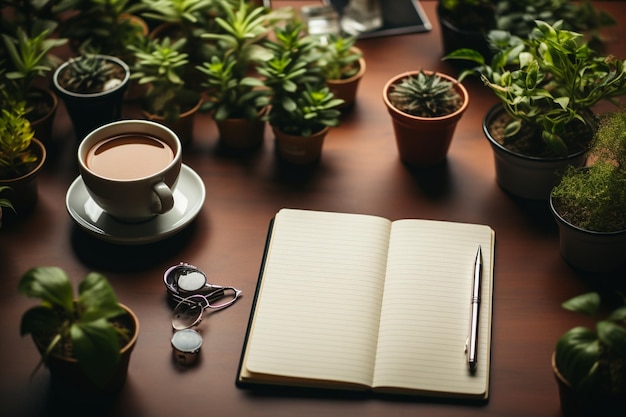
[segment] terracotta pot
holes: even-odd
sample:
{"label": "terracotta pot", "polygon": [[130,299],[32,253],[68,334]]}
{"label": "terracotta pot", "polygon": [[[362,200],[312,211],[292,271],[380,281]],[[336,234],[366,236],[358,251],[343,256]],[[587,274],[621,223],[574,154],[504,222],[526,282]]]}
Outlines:
{"label": "terracotta pot", "polygon": [[551,211],[557,223],[559,231],[560,252],[565,261],[573,267],[577,269],[589,272],[610,272],[623,266],[626,261],[626,230],[611,232],[599,232],[587,230],[572,224],[566,220],[558,213],[551,195],[549,201]]}
{"label": "terracotta pot", "polygon": [[556,354],[553,353],[551,362],[553,371],[558,387],[560,403],[561,413],[563,417],[587,417],[591,416],[598,417],[623,417],[626,413],[626,398],[619,397],[605,393],[600,396],[586,395],[577,391],[565,378],[560,372],[556,365]]}
{"label": "terracotta pot", "polygon": [[[397,146],[401,161],[408,165],[423,167],[430,167],[438,164],[445,160],[457,124],[469,104],[469,95],[464,86],[452,77],[441,73],[437,74],[453,83],[463,100],[462,106],[455,112],[445,116],[430,118],[414,116],[398,110],[391,103],[388,96],[392,85],[409,76],[418,74],[418,70],[399,74],[388,80],[383,89],[383,100],[391,117]],[[433,71],[424,71],[429,75]]]}
{"label": "terracotta pot", "polygon": [[33,87],[37,90],[39,95],[49,108],[49,112],[34,120],[30,120],[33,129],[35,134],[34,136],[40,140],[44,144],[49,143],[52,137],[52,130],[55,117],[58,106],[58,97],[52,90],[45,88]]}
{"label": "terracotta pot", "polygon": [[230,149],[244,151],[258,148],[263,142],[266,122],[260,118],[252,120],[241,118],[234,118],[216,122],[220,137],[221,144]]}
{"label": "terracotta pot", "polygon": [[[133,311],[127,306],[119,304],[127,313],[129,318],[132,323],[133,329],[131,337],[127,344],[120,350],[121,356],[118,366],[110,380],[102,387],[97,385],[86,377],[83,373],[76,359],[53,354],[50,355],[46,361],[46,365],[50,372],[52,382],[72,389],[76,389],[82,392],[95,393],[99,392],[106,393],[111,393],[118,392],[123,386],[127,378],[128,368],[131,354],[137,342],[139,333],[139,322],[137,317]],[[35,340],[37,347],[41,352],[45,347],[37,345]]]}
{"label": "terracotta pot", "polygon": [[338,108],[341,110],[347,110],[354,106],[359,84],[366,71],[366,63],[364,58],[360,58],[358,61],[359,65],[359,71],[350,78],[337,80],[327,80],[326,83],[330,90],[336,98],[344,99],[344,103]]}
{"label": "terracotta pot", "polygon": [[310,136],[306,137],[286,134],[275,127],[272,127],[276,140],[277,153],[286,161],[298,165],[305,165],[314,163],[320,159],[324,140],[329,130],[328,126],[316,133]]}
{"label": "terracotta pot", "polygon": [[497,104],[489,110],[483,120],[483,131],[491,146],[494,154],[496,181],[504,190],[516,196],[527,199],[542,200],[547,200],[554,186],[558,184],[563,173],[568,166],[580,166],[584,164],[587,152],[583,150],[564,157],[556,157],[546,158],[529,156],[514,152],[501,145],[490,133],[489,128],[491,121],[504,111],[502,104]]}
{"label": "terracotta pot", "polygon": [[[7,186],[11,188],[4,191],[2,197],[8,199],[14,207],[16,216],[21,216],[31,211],[36,204],[38,197],[38,183],[37,178],[44,165],[47,154],[45,146],[38,139],[33,138],[30,145],[34,152],[38,157],[38,164],[28,173],[19,177],[7,179],[0,179],[0,186]],[[4,210],[5,220],[10,220],[13,215],[12,210]]]}
{"label": "terracotta pot", "polygon": [[150,113],[143,110],[143,114],[146,119],[164,124],[177,134],[182,144],[186,145],[192,142],[193,136],[195,116],[203,101],[199,100],[194,107],[180,114],[178,119],[173,122],[166,121],[164,117]]}
{"label": "terracotta pot", "polygon": [[89,132],[98,127],[110,122],[119,120],[121,117],[124,95],[129,83],[130,70],[127,64],[117,57],[101,55],[111,61],[123,69],[125,73],[122,82],[114,88],[98,93],[78,93],[68,90],[61,84],[60,79],[61,76],[68,66],[69,62],[64,63],[58,67],[53,76],[53,84],[56,91],[64,102],[73,125],[78,140],[81,141]]}

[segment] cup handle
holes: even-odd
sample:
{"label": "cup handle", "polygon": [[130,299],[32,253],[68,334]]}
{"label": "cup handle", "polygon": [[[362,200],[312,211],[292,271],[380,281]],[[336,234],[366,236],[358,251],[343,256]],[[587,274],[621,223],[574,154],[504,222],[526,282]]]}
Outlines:
{"label": "cup handle", "polygon": [[163,182],[159,182],[153,186],[153,193],[155,197],[153,201],[151,209],[154,214],[162,214],[172,209],[174,205],[174,198],[171,189]]}

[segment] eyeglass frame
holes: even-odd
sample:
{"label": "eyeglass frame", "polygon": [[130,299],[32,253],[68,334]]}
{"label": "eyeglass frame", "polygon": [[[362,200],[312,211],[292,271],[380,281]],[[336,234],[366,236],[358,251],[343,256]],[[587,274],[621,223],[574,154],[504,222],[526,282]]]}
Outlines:
{"label": "eyeglass frame", "polygon": [[[205,310],[209,309],[220,310],[230,306],[240,297],[242,291],[230,286],[224,286],[217,289],[208,294],[196,294],[186,297],[177,296],[181,299],[174,309],[174,315],[181,304],[187,304],[193,306],[199,306],[200,309],[196,319],[188,326],[181,327],[174,324],[174,316],[172,319],[172,327],[177,330],[189,329],[198,325],[199,325],[203,318]],[[234,293],[233,298],[226,302],[216,305],[211,305],[212,298],[217,300],[223,298],[226,291],[231,291]],[[205,302],[195,301],[199,299]]]}
{"label": "eyeglass frame", "polygon": [[[227,287],[209,283],[206,274],[199,268],[191,264],[184,262],[179,263],[179,264],[172,266],[165,271],[163,279],[169,298],[174,302],[179,303],[186,298],[196,294],[204,295],[208,295],[220,290],[228,288],[233,290],[239,294],[234,298],[236,299],[241,293],[241,291],[229,286]],[[185,271],[190,271],[200,273],[204,278],[204,284],[199,289],[188,291],[183,289],[178,286],[178,280],[183,273],[175,274],[178,270]]]}
{"label": "eyeglass frame", "polygon": [[[190,326],[178,328],[173,323],[174,319],[172,319],[172,325],[175,330],[179,330],[186,329],[197,326],[202,320],[205,310],[209,308],[218,310],[231,306],[240,296],[243,292],[231,286],[222,286],[208,283],[206,274],[199,268],[191,264],[184,262],[180,262],[179,264],[172,266],[165,271],[163,279],[167,292],[169,301],[176,303],[174,311],[183,303],[190,303],[198,304],[201,308],[199,315]],[[183,290],[178,284],[180,277],[187,272],[192,272],[201,274],[204,279],[204,284],[197,289],[191,290]],[[227,302],[217,305],[211,303],[211,301],[223,298],[226,291],[232,291],[234,294],[233,298]],[[204,302],[189,300],[200,297]]]}

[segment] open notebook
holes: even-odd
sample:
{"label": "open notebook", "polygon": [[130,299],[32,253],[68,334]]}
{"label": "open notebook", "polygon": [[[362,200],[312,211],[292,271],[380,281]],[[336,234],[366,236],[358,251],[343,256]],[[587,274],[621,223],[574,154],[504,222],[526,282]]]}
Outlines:
{"label": "open notebook", "polygon": [[[238,373],[237,384],[243,387],[259,384],[269,384],[338,389],[359,389],[380,392],[486,400],[489,390],[489,378],[493,275],[494,233],[490,226],[419,219],[391,221],[377,216],[289,209],[282,209],[274,218],[271,226]],[[478,350],[478,367],[474,373],[469,371],[465,347],[469,331],[471,290],[475,257],[479,244],[482,248],[483,265]]]}

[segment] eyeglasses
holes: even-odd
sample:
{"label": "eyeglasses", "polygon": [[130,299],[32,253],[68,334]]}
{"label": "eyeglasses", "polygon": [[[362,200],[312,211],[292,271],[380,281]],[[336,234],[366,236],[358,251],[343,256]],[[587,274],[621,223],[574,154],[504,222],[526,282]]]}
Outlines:
{"label": "eyeglasses", "polygon": [[219,310],[231,306],[240,296],[242,291],[230,286],[222,286],[208,283],[205,273],[195,266],[185,263],[181,263],[167,269],[164,275],[164,283],[166,287],[169,301],[175,304],[172,320],[174,330],[188,329],[199,324],[203,317],[204,311],[208,309]]}
{"label": "eyeglasses", "polygon": [[[201,322],[205,310],[210,309],[219,310],[227,307],[233,304],[241,294],[241,291],[231,287],[220,287],[206,295],[200,294],[195,294],[188,297],[182,298],[173,311],[172,322],[172,327],[176,330],[188,329],[197,325]],[[214,288],[219,286],[212,285]]]}

